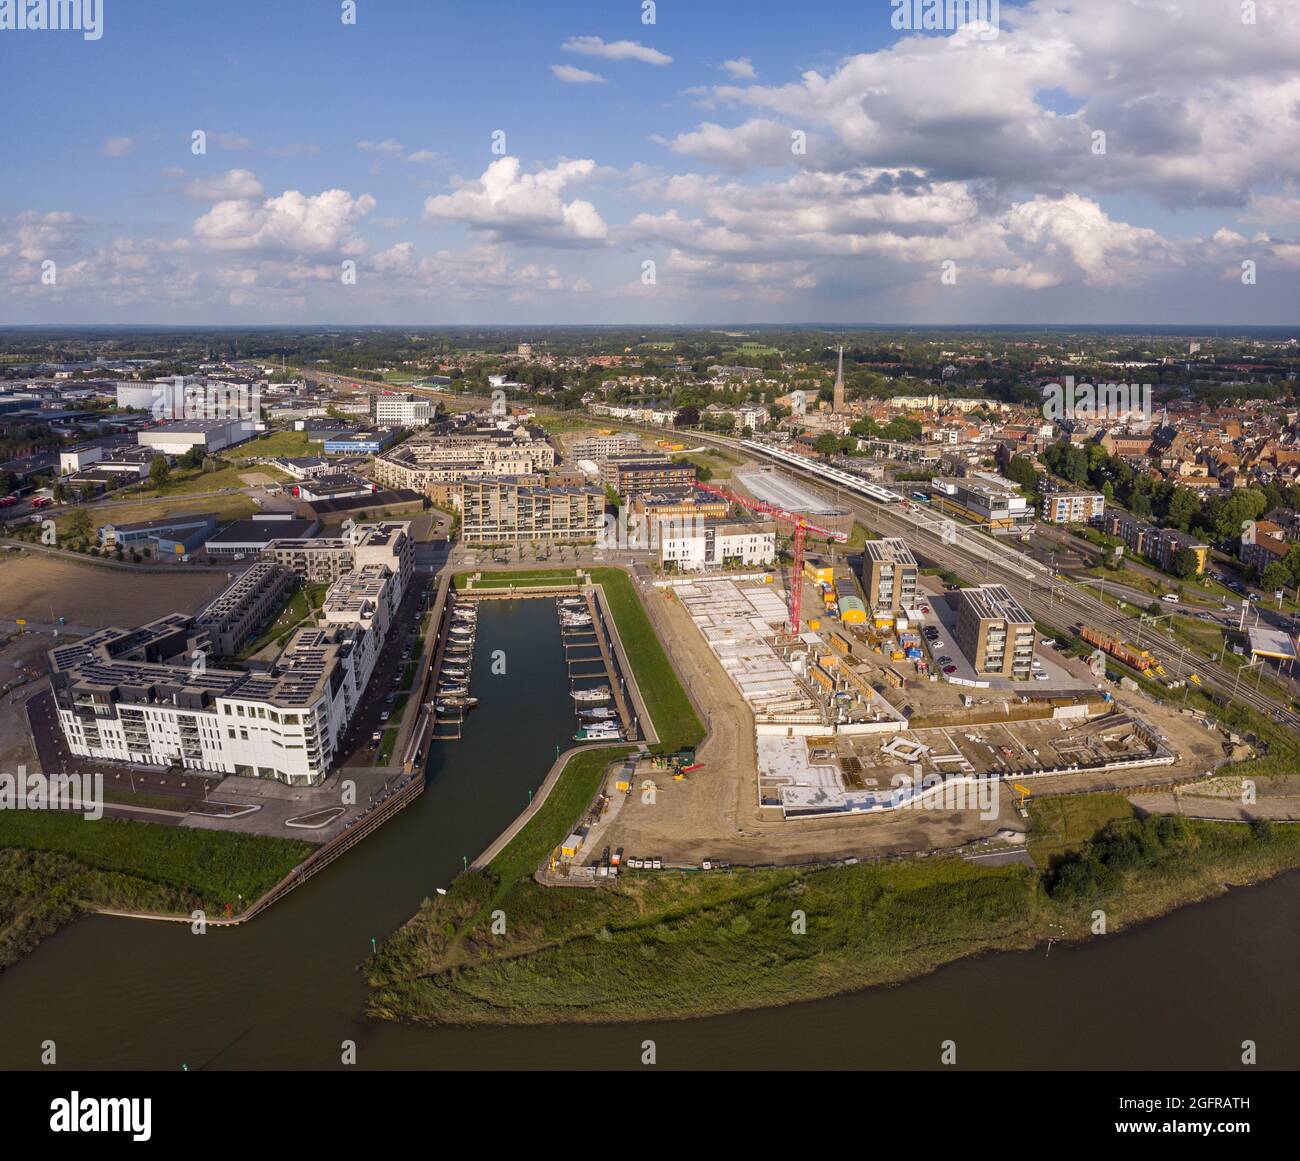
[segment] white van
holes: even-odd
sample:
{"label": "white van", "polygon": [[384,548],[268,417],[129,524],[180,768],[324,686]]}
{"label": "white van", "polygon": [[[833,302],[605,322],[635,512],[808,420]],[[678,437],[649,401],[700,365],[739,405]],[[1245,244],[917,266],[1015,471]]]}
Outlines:
{"label": "white van", "polygon": [[1179,603],[1180,599],[1179,594],[1168,593],[1170,594],[1164,594],[1161,599],[1166,602],[1171,603]]}

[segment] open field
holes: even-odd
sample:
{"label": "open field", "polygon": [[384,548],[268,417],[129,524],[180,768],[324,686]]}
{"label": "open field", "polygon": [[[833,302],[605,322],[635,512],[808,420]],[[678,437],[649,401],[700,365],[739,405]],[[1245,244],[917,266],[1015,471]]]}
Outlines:
{"label": "open field", "polygon": [[224,454],[229,459],[236,460],[260,457],[275,457],[279,456],[296,457],[322,454],[323,443],[309,441],[305,432],[287,431],[275,431],[258,439],[227,450]]}
{"label": "open field", "polygon": [[22,617],[34,621],[56,620],[60,615],[73,624],[104,626],[114,624],[133,626],[173,611],[195,612],[228,583],[224,573],[132,573],[33,553],[20,555],[12,553],[0,557],[0,618],[10,619]]}
{"label": "open field", "polygon": [[[259,510],[249,497],[238,490],[217,495],[197,495],[182,492],[172,495],[146,497],[134,495],[94,505],[86,510],[91,514],[92,529],[111,523],[131,523],[162,518],[174,514],[197,513],[212,513],[223,523],[252,516]],[[56,517],[55,523],[61,537],[65,534],[68,512]]]}

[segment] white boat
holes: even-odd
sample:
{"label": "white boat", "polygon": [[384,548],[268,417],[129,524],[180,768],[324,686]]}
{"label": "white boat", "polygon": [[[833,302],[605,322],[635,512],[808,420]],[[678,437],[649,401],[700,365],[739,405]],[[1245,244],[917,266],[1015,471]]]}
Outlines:
{"label": "white boat", "polygon": [[580,728],[574,736],[574,741],[599,741],[622,740],[623,736],[621,729],[615,726],[606,724],[598,724]]}
{"label": "white boat", "polygon": [[441,676],[447,678],[463,678],[467,675],[467,671],[462,668],[444,668],[441,672]]}
{"label": "white boat", "polygon": [[606,685],[592,689],[581,689],[573,690],[571,695],[577,702],[594,702],[607,700],[610,696],[610,690]]}
{"label": "white boat", "polygon": [[590,615],[584,614],[561,614],[561,624],[567,626],[584,625],[588,625],[592,624],[592,619]]}
{"label": "white boat", "polygon": [[567,597],[559,597],[556,602],[558,606],[562,608],[585,607],[587,602],[582,598],[575,596],[569,596]]}
{"label": "white boat", "polygon": [[596,707],[598,708],[587,709],[579,711],[579,717],[584,721],[590,721],[609,720],[617,718],[617,711],[610,707]]}
{"label": "white boat", "polygon": [[455,697],[457,698],[440,699],[435,702],[435,711],[441,713],[471,708],[477,705],[477,698],[471,697]]}
{"label": "white boat", "polygon": [[468,686],[464,684],[445,685],[441,684],[437,687],[436,696],[440,698],[464,696],[468,693]]}

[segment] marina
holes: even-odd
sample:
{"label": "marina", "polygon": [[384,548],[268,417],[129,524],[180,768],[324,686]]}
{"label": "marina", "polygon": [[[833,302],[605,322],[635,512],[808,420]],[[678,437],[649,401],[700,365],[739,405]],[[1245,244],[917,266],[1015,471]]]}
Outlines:
{"label": "marina", "polygon": [[469,694],[475,644],[477,639],[478,608],[474,603],[461,603],[453,600],[448,603],[445,639],[433,664],[436,668],[437,680],[432,702],[435,715],[434,739],[440,741],[459,740],[462,736],[464,722],[468,711],[478,705],[478,698]]}

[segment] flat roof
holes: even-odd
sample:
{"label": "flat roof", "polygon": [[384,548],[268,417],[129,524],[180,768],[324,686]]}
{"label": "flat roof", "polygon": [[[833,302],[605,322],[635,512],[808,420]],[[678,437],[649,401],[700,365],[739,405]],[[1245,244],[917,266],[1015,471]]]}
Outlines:
{"label": "flat roof", "polygon": [[916,566],[917,562],[904,538],[886,538],[879,540],[865,542],[865,554],[871,559],[887,563]]}
{"label": "flat roof", "polygon": [[1289,634],[1282,630],[1259,627],[1253,627],[1248,630],[1249,643],[1252,655],[1287,660],[1297,658],[1296,643]]}
{"label": "flat roof", "polygon": [[1007,586],[1000,584],[985,585],[961,589],[958,594],[959,600],[969,604],[980,619],[997,618],[1019,624],[1033,624],[1033,620]]}
{"label": "flat roof", "polygon": [[306,537],[316,526],[317,522],[309,519],[261,519],[251,518],[234,521],[208,539],[209,544],[262,542],[267,543],[276,539]]}

